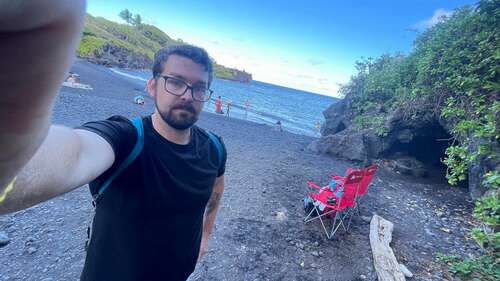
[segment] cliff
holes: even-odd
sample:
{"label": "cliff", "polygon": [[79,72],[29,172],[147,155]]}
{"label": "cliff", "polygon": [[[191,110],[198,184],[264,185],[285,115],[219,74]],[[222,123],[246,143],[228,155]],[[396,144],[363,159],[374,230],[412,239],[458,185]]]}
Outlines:
{"label": "cliff", "polygon": [[[150,69],[153,62],[154,53],[160,48],[175,44],[180,44],[185,43],[181,40],[175,40],[153,25],[143,24],[135,25],[121,24],[87,14],[85,22],[84,30],[80,45],[77,51],[77,56],[98,64],[123,68],[142,69]],[[214,76],[221,78],[243,82],[247,82],[251,81],[251,74],[227,67],[214,63]]]}

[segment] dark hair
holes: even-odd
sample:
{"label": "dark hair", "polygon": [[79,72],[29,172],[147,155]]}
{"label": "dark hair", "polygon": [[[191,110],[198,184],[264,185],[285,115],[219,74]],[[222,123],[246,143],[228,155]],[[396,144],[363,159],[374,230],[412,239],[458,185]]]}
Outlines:
{"label": "dark hair", "polygon": [[153,74],[153,77],[158,77],[163,70],[163,65],[168,59],[169,55],[176,55],[184,57],[190,59],[196,63],[202,65],[209,75],[209,79],[208,83],[210,86],[213,76],[213,66],[212,61],[207,52],[202,48],[191,45],[185,44],[180,45],[175,45],[168,47],[163,48],[156,52],[154,59],[154,62],[152,70]]}

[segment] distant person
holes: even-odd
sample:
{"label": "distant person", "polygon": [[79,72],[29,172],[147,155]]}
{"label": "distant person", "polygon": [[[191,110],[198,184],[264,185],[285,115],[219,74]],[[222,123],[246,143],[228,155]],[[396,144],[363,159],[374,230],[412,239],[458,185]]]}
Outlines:
{"label": "distant person", "polygon": [[74,84],[79,82],[79,80],[75,74],[71,72],[69,72],[69,76],[66,78],[66,82],[71,83],[69,84]]}
{"label": "distant person", "polygon": [[218,96],[218,97],[215,102],[215,112],[219,114],[223,114],[222,107],[222,100],[221,96]]}
{"label": "distant person", "polygon": [[245,102],[245,119],[246,117],[247,119],[248,111],[251,105],[249,100],[247,99]]}
{"label": "distant person", "polygon": [[283,131],[282,124],[280,120],[278,120],[275,125],[275,130],[281,132]]}
{"label": "distant person", "polygon": [[227,102],[226,106],[227,106],[226,112],[226,116],[229,117],[230,113],[230,110],[232,106],[232,100],[229,99]]}
{"label": "distant person", "polygon": [[[206,252],[224,187],[226,152],[221,139],[195,125],[206,101],[210,100],[213,71],[212,60],[205,50],[189,45],[177,45],[161,49],[154,55],[153,76],[148,82],[148,90],[155,102],[155,112],[151,115],[131,120],[121,116],[114,116],[105,120],[89,122],[75,129],[51,124],[52,103],[72,61],[85,18],[85,0],[60,0],[32,1],[18,0],[14,6],[10,1],[0,1],[0,12],[10,21],[7,27],[0,27],[0,44],[9,51],[0,53],[0,90],[0,165],[0,215],[21,210],[64,194],[88,183],[96,205],[95,213],[81,281],[119,280],[124,281],[185,281],[193,271],[198,261]],[[3,106],[15,103],[23,118],[16,114],[4,114]],[[109,186],[101,197],[98,191],[109,182]],[[36,67],[25,72],[27,60]],[[36,92],[26,90],[27,85]],[[19,83],[21,72],[23,82]]]}
{"label": "distant person", "polygon": [[321,129],[321,123],[322,122],[318,121],[315,123],[315,127],[319,130]]}

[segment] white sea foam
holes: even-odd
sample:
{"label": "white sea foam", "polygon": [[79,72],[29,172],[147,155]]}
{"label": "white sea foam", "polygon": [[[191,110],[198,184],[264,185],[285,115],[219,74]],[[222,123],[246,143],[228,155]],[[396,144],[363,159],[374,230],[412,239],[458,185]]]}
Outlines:
{"label": "white sea foam", "polygon": [[146,79],[142,77],[137,76],[123,72],[119,70],[112,68],[110,68],[110,70],[117,74],[133,79],[139,80],[142,81],[147,82],[147,79]]}

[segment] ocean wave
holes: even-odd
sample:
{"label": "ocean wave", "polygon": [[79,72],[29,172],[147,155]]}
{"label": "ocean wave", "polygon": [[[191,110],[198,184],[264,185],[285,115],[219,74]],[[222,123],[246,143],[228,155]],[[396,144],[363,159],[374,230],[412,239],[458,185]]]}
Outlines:
{"label": "ocean wave", "polygon": [[147,79],[146,79],[142,77],[126,73],[116,69],[112,68],[110,68],[111,71],[115,73],[129,78],[138,80],[142,81],[147,82]]}

